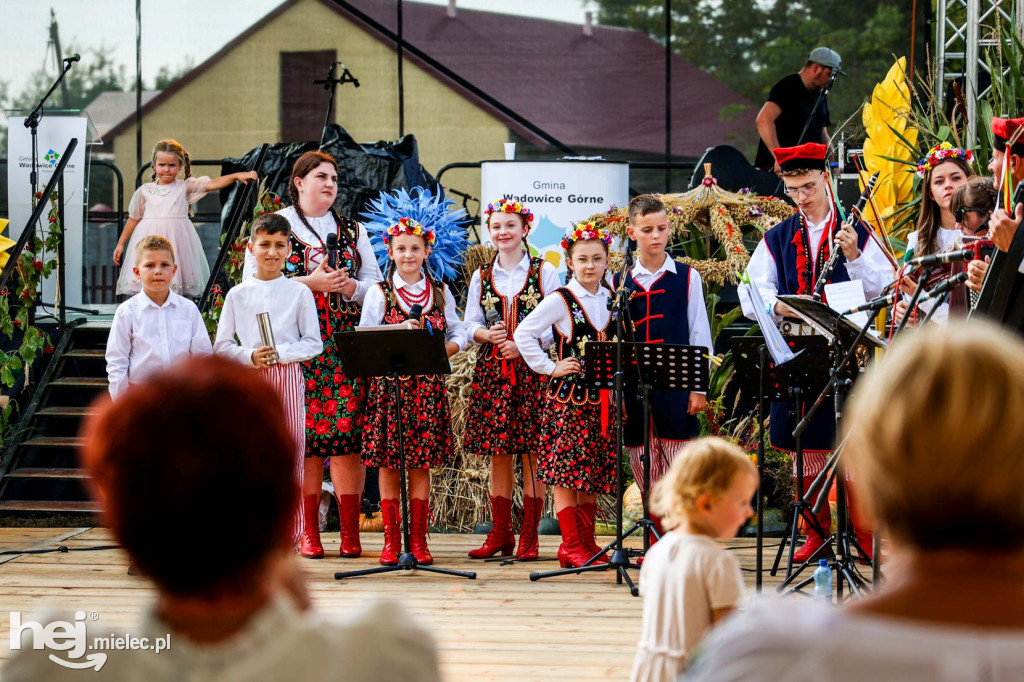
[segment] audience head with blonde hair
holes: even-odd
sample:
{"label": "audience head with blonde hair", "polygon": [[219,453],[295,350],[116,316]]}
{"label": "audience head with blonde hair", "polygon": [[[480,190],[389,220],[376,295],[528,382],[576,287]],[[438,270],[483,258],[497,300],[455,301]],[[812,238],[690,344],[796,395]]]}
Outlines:
{"label": "audience head with blonde hair", "polygon": [[758,478],[756,469],[745,452],[738,446],[715,436],[693,441],[686,445],[672,463],[667,473],[653,488],[651,510],[662,518],[662,525],[667,528],[681,527],[688,532],[698,532],[714,536],[733,537],[751,514],[750,501],[756,490]]}
{"label": "audience head with blonde hair", "polygon": [[865,511],[886,527],[893,541],[902,547],[923,551],[955,549],[987,552],[1024,550],[1024,421],[1018,413],[1024,402],[1024,341],[988,323],[974,320],[914,334],[894,345],[880,365],[860,380],[850,404],[846,424],[848,465],[860,489],[859,499]]}

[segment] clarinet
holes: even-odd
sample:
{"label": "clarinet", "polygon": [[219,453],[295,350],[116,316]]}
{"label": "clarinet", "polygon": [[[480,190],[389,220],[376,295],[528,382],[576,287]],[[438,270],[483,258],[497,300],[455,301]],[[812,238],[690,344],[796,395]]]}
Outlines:
{"label": "clarinet", "polygon": [[[836,241],[837,234],[842,228],[842,224],[837,224],[836,231],[833,235],[830,254],[828,259],[821,269],[818,280],[816,281],[812,296],[812,300],[821,301],[824,288],[837,262],[841,251]],[[871,194],[879,176],[879,171],[875,171],[868,180],[857,202],[850,212],[851,219],[858,219]]]}

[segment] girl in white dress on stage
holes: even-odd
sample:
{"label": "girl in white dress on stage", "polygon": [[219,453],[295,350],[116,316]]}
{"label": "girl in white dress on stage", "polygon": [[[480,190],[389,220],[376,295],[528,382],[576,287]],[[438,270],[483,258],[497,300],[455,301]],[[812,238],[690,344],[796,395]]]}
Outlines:
{"label": "girl in white dress on stage", "polygon": [[[182,296],[199,297],[203,292],[209,276],[209,264],[195,228],[190,219],[191,205],[199,201],[206,193],[224,188],[236,181],[246,182],[257,179],[256,171],[234,173],[212,179],[205,177],[192,178],[189,153],[175,140],[162,140],[154,146],[152,161],[153,170],[152,181],[144,184],[135,191],[129,206],[129,216],[113,254],[114,264],[121,265],[124,252],[132,254],[137,243],[146,236],[157,235],[169,241],[174,248],[178,268],[171,285],[171,290]],[[129,266],[121,270],[116,289],[116,294],[133,295],[141,291],[141,282]],[[177,179],[184,169],[184,180]]]}

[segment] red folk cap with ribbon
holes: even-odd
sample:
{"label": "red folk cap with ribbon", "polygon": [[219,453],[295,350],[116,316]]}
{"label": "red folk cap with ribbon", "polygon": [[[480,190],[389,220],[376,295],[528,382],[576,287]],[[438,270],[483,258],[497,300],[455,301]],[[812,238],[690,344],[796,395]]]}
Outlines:
{"label": "red folk cap with ribbon", "polygon": [[808,143],[793,147],[782,147],[775,149],[773,153],[778,164],[781,172],[786,172],[804,170],[826,170],[826,160],[827,146],[819,143]]}
{"label": "red folk cap with ribbon", "polygon": [[993,144],[996,150],[1006,152],[1008,142],[1012,139],[1011,153],[1020,156],[1024,156],[1024,134],[1020,131],[1024,126],[1024,118],[1008,119],[993,117],[991,121],[991,127],[994,137]]}

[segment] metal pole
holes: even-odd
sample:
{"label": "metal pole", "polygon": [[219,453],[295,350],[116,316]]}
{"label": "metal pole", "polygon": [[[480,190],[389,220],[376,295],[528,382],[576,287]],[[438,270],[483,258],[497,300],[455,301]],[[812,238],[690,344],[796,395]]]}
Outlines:
{"label": "metal pole", "polygon": [[[936,33],[935,46],[937,69],[934,94],[938,110],[943,108],[945,92],[946,54],[946,31],[947,13],[946,0],[937,0],[936,5]],[[913,77],[912,71],[908,76]]]}
{"label": "metal pole", "polygon": [[141,0],[136,0],[136,168],[140,168],[142,164],[143,153],[142,150],[142,71],[141,48],[142,36],[142,17]]}
{"label": "metal pole", "polygon": [[404,137],[404,76],[403,72],[404,52],[403,11],[403,0],[398,0],[397,5],[397,69],[398,81],[399,137]]}
{"label": "metal pole", "polygon": [[[670,163],[672,155],[672,148],[671,129],[672,125],[671,100],[671,39],[672,35],[671,24],[671,0],[665,0],[664,10],[665,32],[665,161]],[[671,181],[671,169],[666,166],[665,177],[665,193],[672,192]]]}
{"label": "metal pole", "polygon": [[977,120],[978,76],[979,51],[978,40],[979,34],[980,0],[967,0],[967,14],[965,30],[964,70],[966,90],[965,96],[967,108],[967,125],[966,144],[971,148],[975,148],[977,137]]}

